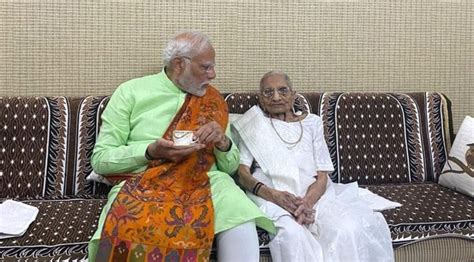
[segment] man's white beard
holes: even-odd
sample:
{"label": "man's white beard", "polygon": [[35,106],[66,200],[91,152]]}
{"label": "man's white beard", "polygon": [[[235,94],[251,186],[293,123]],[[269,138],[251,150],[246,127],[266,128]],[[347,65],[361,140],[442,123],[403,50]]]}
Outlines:
{"label": "man's white beard", "polygon": [[189,93],[197,96],[201,96],[205,95],[207,88],[208,83],[207,82],[201,83],[202,84],[197,83],[196,79],[192,77],[190,71],[189,73],[189,68],[186,68],[184,72],[182,77],[178,80],[178,82],[181,88],[185,91]]}

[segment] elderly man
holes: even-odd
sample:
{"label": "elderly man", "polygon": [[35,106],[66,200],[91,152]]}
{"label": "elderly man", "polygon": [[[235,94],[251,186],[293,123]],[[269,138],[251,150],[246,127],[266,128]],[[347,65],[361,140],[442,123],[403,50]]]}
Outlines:
{"label": "elderly man", "polygon": [[[269,244],[272,260],[276,262],[295,261],[393,261],[393,254],[389,229],[384,217],[379,213],[373,212],[359,195],[356,183],[344,185],[332,183],[327,174],[334,169],[324,137],[321,118],[313,114],[294,111],[295,92],[288,76],[284,73],[277,71],[270,71],[263,76],[260,83],[259,106],[253,107],[233,123],[243,142],[239,146],[241,153],[239,172],[239,181],[248,191],[249,197],[273,220],[278,231]],[[250,166],[257,167],[251,173]]]}
{"label": "elderly man", "polygon": [[[102,115],[102,125],[92,158],[92,165],[95,172],[107,178],[124,179],[111,190],[108,201],[100,217],[98,228],[89,245],[89,261],[205,261],[209,259],[214,234],[217,233],[218,261],[259,261],[259,254],[256,224],[270,231],[275,231],[273,225],[253,203],[239,189],[228,174],[233,173],[238,168],[239,152],[226,132],[228,118],[227,105],[217,90],[208,83],[215,78],[215,52],[208,38],[200,32],[185,32],[175,36],[168,44],[164,51],[164,69],[160,73],[131,80],[118,87]],[[178,145],[173,142],[173,133],[175,131],[193,131],[193,142],[189,145]]]}

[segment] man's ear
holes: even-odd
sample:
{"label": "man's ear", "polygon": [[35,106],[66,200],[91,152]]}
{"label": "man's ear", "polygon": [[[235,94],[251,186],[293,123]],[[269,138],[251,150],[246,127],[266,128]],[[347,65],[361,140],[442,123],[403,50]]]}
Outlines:
{"label": "man's ear", "polygon": [[184,71],[185,63],[184,59],[181,57],[176,57],[172,59],[171,64],[171,65],[177,73],[180,73]]}

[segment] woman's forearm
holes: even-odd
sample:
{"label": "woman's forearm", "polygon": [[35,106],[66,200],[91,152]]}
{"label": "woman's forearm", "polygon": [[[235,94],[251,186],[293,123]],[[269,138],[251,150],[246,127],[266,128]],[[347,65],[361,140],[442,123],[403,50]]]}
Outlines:
{"label": "woman's forearm", "polygon": [[316,203],[326,191],[327,179],[328,179],[327,172],[324,172],[318,171],[317,180],[309,186],[309,187],[305,195],[306,200],[310,203],[313,207]]}
{"label": "woman's forearm", "polygon": [[[260,181],[259,181],[251,175],[250,168],[247,166],[240,164],[238,170],[238,181],[240,185],[244,187],[247,191],[252,192],[257,185]],[[272,189],[265,185],[261,185],[263,186],[260,186],[258,191],[256,195],[268,201],[269,201],[273,202],[272,191]]]}

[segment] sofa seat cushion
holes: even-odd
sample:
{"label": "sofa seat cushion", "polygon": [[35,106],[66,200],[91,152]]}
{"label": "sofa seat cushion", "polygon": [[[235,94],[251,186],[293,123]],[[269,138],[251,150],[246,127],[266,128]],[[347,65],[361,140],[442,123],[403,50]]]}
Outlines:
{"label": "sofa seat cushion", "polygon": [[[22,237],[4,239],[0,239],[0,261],[17,261],[26,259],[54,261],[61,261],[70,259],[77,261],[86,261],[88,252],[88,242],[97,229],[98,220],[102,209],[108,199],[103,198],[99,199],[88,196],[83,197],[69,198],[65,197],[57,198],[46,198],[22,201],[25,203],[39,208],[39,212],[37,217]],[[262,257],[270,257],[270,252],[267,246],[270,240],[268,232],[258,228],[258,234],[260,245],[260,252]],[[217,257],[216,247],[214,242],[214,247],[211,253],[211,261],[215,261]]]}
{"label": "sofa seat cushion", "polygon": [[447,188],[441,186],[435,183],[428,183],[400,184],[368,186],[369,190],[390,200],[401,203],[402,207],[394,209],[388,210],[382,212],[386,219],[391,231],[393,245],[397,246],[430,236],[452,233],[461,234],[469,237],[474,238],[474,199]]}
{"label": "sofa seat cushion", "polygon": [[25,200],[23,203],[38,207],[39,211],[37,218],[29,227],[25,234],[21,237],[16,238],[0,239],[0,261],[17,261],[23,258],[43,260],[45,257],[50,261],[60,261],[66,259],[86,260],[87,256],[87,246],[88,242],[96,230],[99,216],[102,209],[106,202],[106,199],[97,199],[84,197],[82,198],[55,198],[31,200]]}

